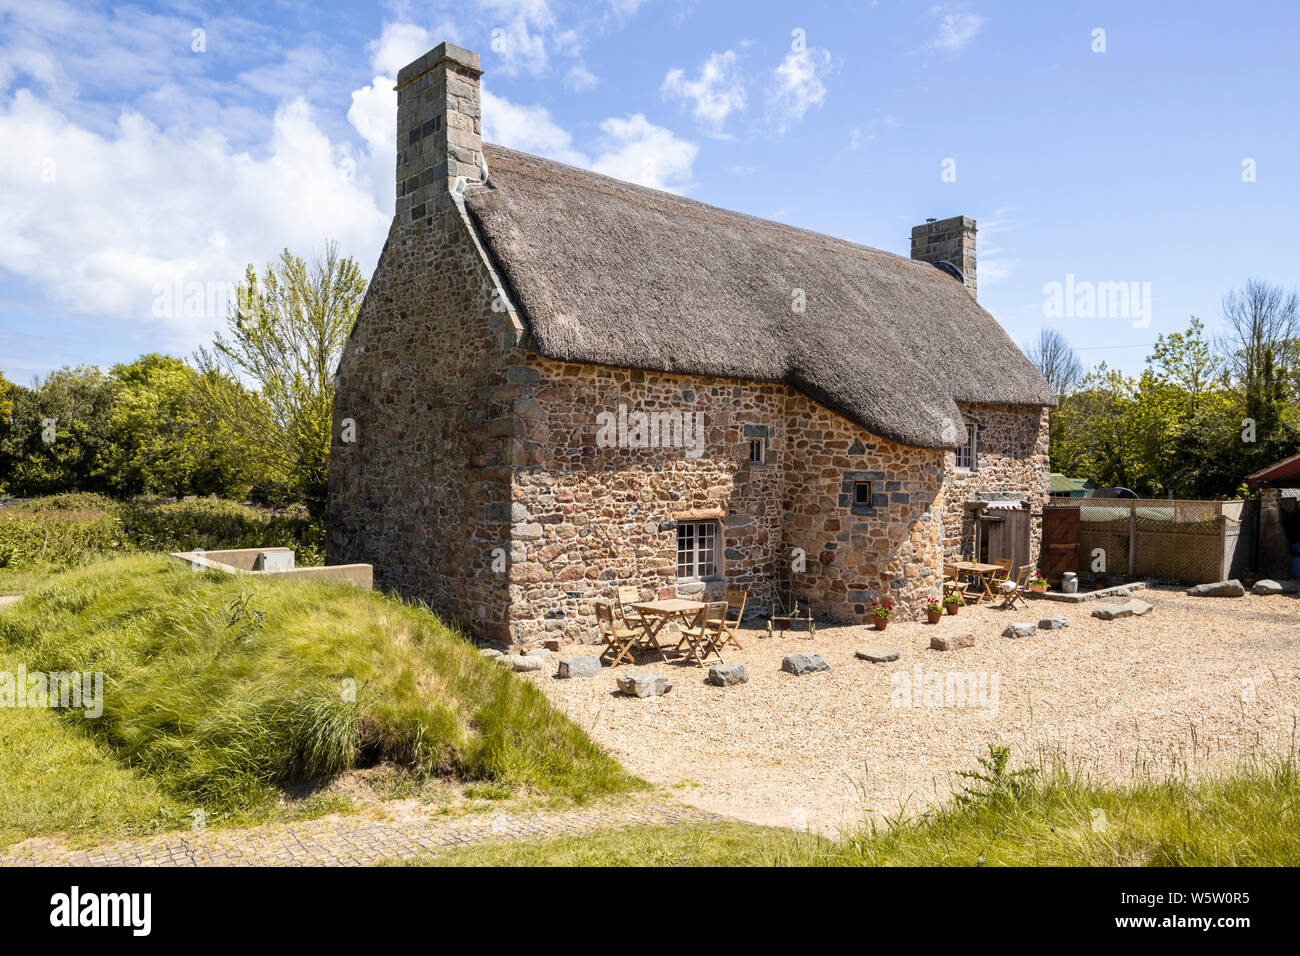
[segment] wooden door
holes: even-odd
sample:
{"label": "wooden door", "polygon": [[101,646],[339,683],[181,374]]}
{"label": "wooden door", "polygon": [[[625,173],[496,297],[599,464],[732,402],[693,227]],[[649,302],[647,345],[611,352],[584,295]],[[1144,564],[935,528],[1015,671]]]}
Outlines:
{"label": "wooden door", "polygon": [[1030,514],[1026,511],[1005,510],[980,518],[980,546],[978,560],[991,563],[1001,559],[1011,560],[1011,576],[1015,576],[1021,566],[1029,563],[1030,544],[1029,525]]}
{"label": "wooden door", "polygon": [[1040,573],[1053,584],[1059,586],[1062,572],[1079,572],[1079,554],[1080,512],[1077,507],[1044,507],[1043,530],[1043,541],[1040,559]]}

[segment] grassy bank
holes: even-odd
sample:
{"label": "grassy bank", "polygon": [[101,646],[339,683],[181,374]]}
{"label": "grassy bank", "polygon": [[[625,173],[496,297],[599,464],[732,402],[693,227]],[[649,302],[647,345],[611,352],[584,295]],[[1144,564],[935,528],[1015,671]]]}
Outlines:
{"label": "grassy bank", "polygon": [[126,553],[257,547],[291,547],[298,553],[298,565],[323,564],[324,532],[303,513],[283,513],[227,501],[204,499],[184,501],[116,501],[97,494],[61,494],[0,507],[0,573],[58,571]]}
{"label": "grassy bank", "polygon": [[[58,711],[61,731],[83,738],[171,800],[202,809],[214,820],[264,811],[275,804],[284,785],[383,760],[418,778],[446,775],[483,784],[502,795],[524,793],[581,800],[637,785],[575,725],[557,713],[537,689],[484,658],[427,611],[342,584],[265,579],[193,571],[166,556],[129,556],[65,572],[0,613],[0,652],[32,671],[104,673],[104,713],[95,720],[78,711]],[[14,722],[15,709],[0,708],[5,735],[32,736],[38,725]],[[77,782],[60,776],[50,790],[51,801],[65,800]]]}
{"label": "grassy bank", "polygon": [[461,866],[1076,866],[1300,866],[1300,778],[1293,760],[1283,760],[1197,781],[1175,780],[1141,782],[1125,787],[1090,785],[1061,775],[1044,783],[1027,782],[1017,793],[952,806],[913,822],[882,825],[836,840],[746,824],[725,823],[683,827],[641,827],[543,842],[482,845],[408,862],[404,865]]}

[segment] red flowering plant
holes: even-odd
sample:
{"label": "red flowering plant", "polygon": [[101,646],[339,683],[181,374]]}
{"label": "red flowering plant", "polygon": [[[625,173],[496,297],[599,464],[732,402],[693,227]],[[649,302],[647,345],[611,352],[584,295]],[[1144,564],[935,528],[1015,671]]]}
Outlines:
{"label": "red flowering plant", "polygon": [[927,613],[942,613],[943,607],[938,598],[930,598],[923,609]]}
{"label": "red flowering plant", "polygon": [[883,603],[878,601],[872,601],[872,612],[874,617],[888,619],[892,617],[894,613],[894,606],[892,602],[887,601]]}

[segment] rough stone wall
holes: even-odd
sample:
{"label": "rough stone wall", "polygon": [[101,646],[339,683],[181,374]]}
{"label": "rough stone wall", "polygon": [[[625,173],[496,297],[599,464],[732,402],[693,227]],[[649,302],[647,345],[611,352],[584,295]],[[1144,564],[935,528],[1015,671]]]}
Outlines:
{"label": "rough stone wall", "polygon": [[[618,584],[640,583],[645,600],[678,593],[721,598],[726,586],[748,588],[752,607],[770,602],[771,574],[781,529],[782,428],[787,389],[779,386],[558,363],[521,351],[511,372],[522,383],[514,407],[520,427],[513,492],[514,521],[509,579],[514,638],[521,643],[562,635],[583,640],[596,639],[592,599],[613,599]],[[694,457],[685,446],[661,442],[658,447],[629,447],[637,442],[603,442],[601,412],[617,418],[621,405],[631,414],[703,415],[703,453]],[[720,524],[717,557],[721,579],[678,588],[676,580],[677,521],[715,518]],[[746,426],[770,429],[766,464],[749,464]]]}
{"label": "rough stone wall", "polygon": [[943,528],[945,560],[970,559],[973,555],[977,510],[965,507],[966,501],[1017,498],[1028,502],[1031,518],[1030,560],[1036,563],[1040,552],[1042,532],[1042,509],[1049,498],[1050,476],[1047,409],[1034,407],[963,404],[960,408],[966,421],[976,423],[976,468],[968,471],[955,468],[955,452],[945,453],[944,460]]}
{"label": "rough stone wall", "polygon": [[[611,599],[618,583],[639,582],[646,598],[677,593],[720,597],[727,586],[749,590],[749,609],[770,609],[774,585],[833,620],[862,620],[873,597],[890,594],[907,614],[935,592],[942,564],[938,521],[932,509],[940,494],[941,454],[884,442],[784,386],[561,364],[518,352],[514,375],[521,384],[514,412],[521,426],[513,491],[514,520],[509,579],[515,640],[526,643],[551,635],[595,639],[592,599]],[[630,411],[703,414],[706,438],[702,455],[692,458],[682,447],[603,447],[599,439],[601,412],[616,415],[621,405]],[[676,580],[676,522],[712,518],[720,523],[720,580],[678,587]],[[856,509],[851,502],[853,478],[873,481],[877,496],[872,506]],[[750,464],[747,441],[753,436],[766,441],[766,463]],[[803,549],[803,570],[795,572],[795,548]]]}
{"label": "rough stone wall", "polygon": [[[492,570],[493,548],[509,543],[512,407],[501,333],[502,316],[492,311],[492,280],[457,208],[448,200],[425,219],[393,225],[338,371],[329,486],[327,562],[374,564],[375,586],[429,602],[448,618],[481,635],[504,637],[508,632],[504,574]],[[355,441],[345,442],[344,419],[354,421]]]}
{"label": "rough stone wall", "polygon": [[[785,533],[786,548],[801,548],[806,557],[806,571],[800,575],[784,565],[781,570],[803,602],[811,601],[814,613],[839,621],[860,621],[870,614],[872,600],[891,597],[901,618],[917,618],[925,600],[939,593],[942,568],[940,523],[934,509],[941,496],[942,452],[906,447],[874,436],[800,394],[792,393],[789,401]],[[859,507],[853,504],[853,482],[871,481],[872,505]]]}

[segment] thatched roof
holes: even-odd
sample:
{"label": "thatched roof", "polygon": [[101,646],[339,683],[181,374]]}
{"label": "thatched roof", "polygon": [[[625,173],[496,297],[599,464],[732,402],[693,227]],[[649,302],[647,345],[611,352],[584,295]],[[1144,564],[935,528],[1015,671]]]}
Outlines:
{"label": "thatched roof", "polygon": [[[917,447],[954,448],[963,438],[956,401],[1039,406],[1055,404],[1048,384],[997,323],[952,276],[930,265],[819,234],[717,208],[495,146],[485,146],[489,183],[465,189],[465,204],[531,330],[533,347],[543,356],[568,362],[785,383],[882,437]],[[796,288],[804,291],[805,312],[791,310]]]}

